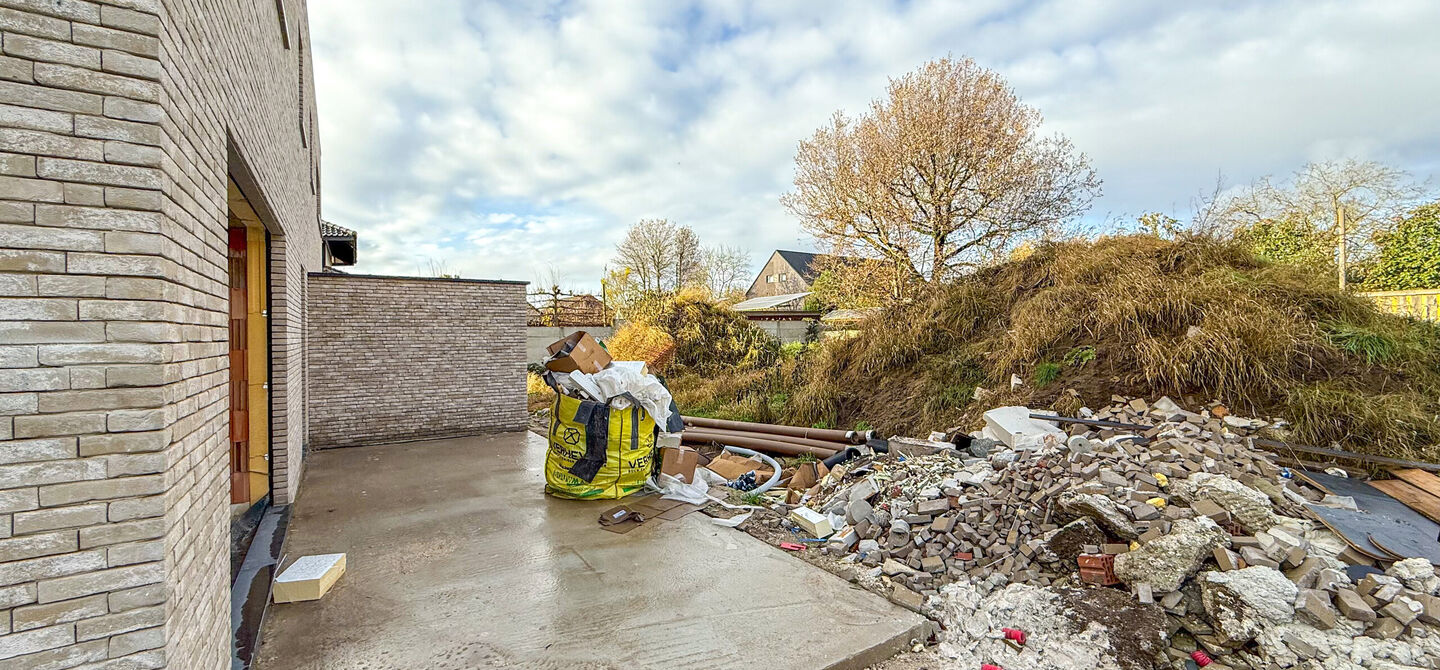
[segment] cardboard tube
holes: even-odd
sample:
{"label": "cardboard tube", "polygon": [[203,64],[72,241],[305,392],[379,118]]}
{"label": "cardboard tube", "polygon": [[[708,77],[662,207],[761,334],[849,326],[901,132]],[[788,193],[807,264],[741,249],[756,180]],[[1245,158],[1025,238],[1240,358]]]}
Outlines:
{"label": "cardboard tube", "polygon": [[804,446],[809,446],[836,452],[846,449],[851,445],[836,442],[781,435],[775,435],[745,431],[695,427],[686,428],[684,432],[699,435],[711,435],[719,437],[738,437],[769,440],[789,443]]}
{"label": "cardboard tube", "polygon": [[702,428],[720,429],[788,436],[852,444],[864,443],[865,436],[853,431],[814,428],[734,421],[699,417],[681,416],[686,425]]}
{"label": "cardboard tube", "polygon": [[835,453],[829,450],[760,438],[744,437],[730,437],[714,435],[698,434],[687,431],[682,434],[682,442],[687,442],[693,444],[718,444],[742,447],[773,454],[788,456],[798,456],[804,454],[809,454],[821,459],[827,458]]}

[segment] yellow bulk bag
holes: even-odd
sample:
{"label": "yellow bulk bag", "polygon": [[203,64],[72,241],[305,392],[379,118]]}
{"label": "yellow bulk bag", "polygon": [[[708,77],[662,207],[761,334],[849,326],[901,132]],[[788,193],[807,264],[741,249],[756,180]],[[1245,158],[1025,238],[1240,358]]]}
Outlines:
{"label": "yellow bulk bag", "polygon": [[608,403],[584,401],[557,392],[552,409],[545,468],[547,492],[558,497],[577,499],[612,499],[625,497],[642,489],[652,470],[656,430],[654,420],[633,399],[628,409],[612,409]]}

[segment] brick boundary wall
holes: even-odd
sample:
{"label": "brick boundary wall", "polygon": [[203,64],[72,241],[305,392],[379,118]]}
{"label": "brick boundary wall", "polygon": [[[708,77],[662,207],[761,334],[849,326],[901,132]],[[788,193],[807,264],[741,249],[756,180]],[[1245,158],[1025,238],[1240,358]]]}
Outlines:
{"label": "brick boundary wall", "polygon": [[308,369],[310,399],[309,442],[313,448],[341,447],[524,429],[527,423],[525,397],[526,288],[523,282],[459,280],[314,273],[309,276]]}

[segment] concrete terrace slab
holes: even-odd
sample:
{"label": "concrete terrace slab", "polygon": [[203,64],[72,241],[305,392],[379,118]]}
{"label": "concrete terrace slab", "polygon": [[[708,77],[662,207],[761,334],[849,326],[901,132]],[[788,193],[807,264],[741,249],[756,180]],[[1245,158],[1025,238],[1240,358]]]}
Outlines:
{"label": "concrete terrace slab", "polygon": [[738,531],[715,526],[702,514],[640,527],[623,536],[599,529],[595,519],[614,502],[559,501],[542,494],[545,440],[528,432],[503,435],[323,451],[309,455],[302,498],[295,507],[285,550],[290,559],[303,554],[348,552],[348,572],[321,601],[271,606],[256,667],[265,670],[536,668],[860,668],[882,659],[908,644],[924,624],[924,619]]}

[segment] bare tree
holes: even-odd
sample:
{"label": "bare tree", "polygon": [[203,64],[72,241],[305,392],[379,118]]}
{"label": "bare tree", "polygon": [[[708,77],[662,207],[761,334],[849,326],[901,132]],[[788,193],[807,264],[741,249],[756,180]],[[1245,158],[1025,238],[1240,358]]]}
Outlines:
{"label": "bare tree", "polygon": [[1064,136],[1040,137],[1041,112],[1022,103],[999,75],[966,59],[943,58],[889,83],[886,97],[873,101],[867,114],[852,120],[839,112],[811,138],[799,144],[793,190],[781,202],[801,219],[803,228],[836,253],[857,244],[892,262],[902,273],[933,282],[989,262],[1020,241],[1040,237],[1085,211],[1100,191],[1100,181],[1087,159]]}
{"label": "bare tree", "polygon": [[749,252],[738,247],[718,245],[704,249],[702,256],[702,273],[706,286],[713,297],[721,299],[741,289],[750,277],[750,265],[751,261]]}
{"label": "bare tree", "polygon": [[672,287],[677,289],[694,284],[699,283],[701,273],[703,269],[703,259],[699,238],[690,227],[681,225],[674,228],[673,245],[674,274]]}
{"label": "bare tree", "polygon": [[1235,232],[1268,221],[1285,221],[1295,227],[1329,237],[1335,242],[1338,282],[1342,289],[1346,287],[1348,266],[1354,259],[1367,260],[1375,253],[1374,239],[1425,196],[1425,188],[1402,170],[1375,161],[1342,160],[1307,164],[1295,173],[1289,182],[1277,184],[1269,176],[1259,179],[1246,189],[1226,200],[1221,216]]}
{"label": "bare tree", "polygon": [[642,291],[648,292],[662,290],[669,281],[676,266],[675,251],[675,226],[666,219],[642,219],[628,229],[625,237],[617,247],[614,263],[622,268],[628,268],[638,282]]}
{"label": "bare tree", "polygon": [[1223,228],[1224,210],[1225,206],[1223,195],[1226,189],[1225,179],[1223,173],[1217,171],[1215,182],[1210,190],[1198,192],[1191,200],[1192,217],[1188,227],[1191,233],[1206,236],[1212,236],[1220,232]]}

